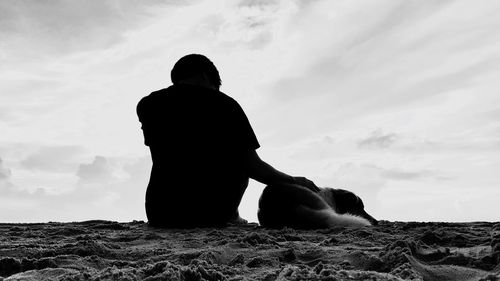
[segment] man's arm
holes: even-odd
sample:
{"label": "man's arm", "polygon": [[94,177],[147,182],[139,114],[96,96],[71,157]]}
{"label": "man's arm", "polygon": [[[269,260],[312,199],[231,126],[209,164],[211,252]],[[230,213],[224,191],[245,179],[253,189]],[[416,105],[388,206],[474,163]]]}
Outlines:
{"label": "man's arm", "polygon": [[249,175],[252,178],[266,185],[284,183],[292,184],[296,184],[304,186],[315,192],[319,191],[319,188],[311,181],[304,177],[294,177],[282,172],[277,170],[270,165],[265,162],[260,158],[255,150],[250,150],[247,155],[247,163]]}

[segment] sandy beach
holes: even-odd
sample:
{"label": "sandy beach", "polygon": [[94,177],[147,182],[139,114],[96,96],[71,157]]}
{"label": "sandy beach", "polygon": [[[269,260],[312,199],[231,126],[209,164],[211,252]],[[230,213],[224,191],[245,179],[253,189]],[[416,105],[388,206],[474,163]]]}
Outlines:
{"label": "sandy beach", "polygon": [[160,229],[149,227],[147,223],[140,221],[125,223],[98,220],[70,223],[0,224],[0,280],[216,280],[500,280],[500,223],[477,222],[473,223],[437,223],[393,222],[381,221],[379,226],[359,229],[337,228],[307,231],[290,229],[271,230],[252,224],[222,228],[180,229]]}

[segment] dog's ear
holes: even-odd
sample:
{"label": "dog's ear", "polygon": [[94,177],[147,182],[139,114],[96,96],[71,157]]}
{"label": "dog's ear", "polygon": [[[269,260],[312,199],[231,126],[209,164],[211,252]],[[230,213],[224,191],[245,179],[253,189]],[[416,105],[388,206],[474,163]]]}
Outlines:
{"label": "dog's ear", "polygon": [[337,208],[337,212],[341,213],[345,213],[347,212],[352,213],[358,211],[360,211],[364,209],[364,205],[362,200],[358,196],[351,192],[343,189],[333,189],[333,193],[336,207]]}
{"label": "dog's ear", "polygon": [[323,187],[319,192],[320,196],[326,201],[329,206],[335,210],[336,209],[335,204],[335,192],[333,188],[325,187]]}

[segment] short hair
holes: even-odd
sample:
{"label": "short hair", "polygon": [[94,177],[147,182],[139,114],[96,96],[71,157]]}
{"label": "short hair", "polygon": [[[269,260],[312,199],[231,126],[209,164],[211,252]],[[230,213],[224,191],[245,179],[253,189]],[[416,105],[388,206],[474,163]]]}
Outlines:
{"label": "short hair", "polygon": [[203,74],[204,72],[208,77],[209,81],[214,85],[220,87],[221,83],[221,79],[218,71],[214,64],[206,57],[202,55],[198,54],[189,54],[179,59],[175,64],[171,71],[171,79],[173,84],[178,84],[181,80]]}

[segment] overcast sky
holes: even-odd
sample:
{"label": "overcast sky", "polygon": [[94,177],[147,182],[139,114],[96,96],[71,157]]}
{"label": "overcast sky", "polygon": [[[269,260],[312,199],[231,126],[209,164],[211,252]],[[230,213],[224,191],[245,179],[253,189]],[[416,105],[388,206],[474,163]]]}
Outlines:
{"label": "overcast sky", "polygon": [[[0,222],[72,221],[90,219],[145,220],[144,196],[151,166],[150,157],[135,112],[137,102],[150,92],[170,85],[170,70],[177,59],[189,53],[200,53],[209,57],[219,69],[222,79],[222,91],[236,99],[246,112],[262,146],[258,151],[261,158],[284,172],[313,179],[320,186],[350,189],[362,197],[367,210],[378,219],[410,221],[499,221],[500,215],[500,2],[496,1],[342,1],[255,0],[231,1],[117,1],[92,0],[84,1],[0,1]],[[256,222],[257,201],[263,186],[252,181],[240,207],[241,216]]]}

